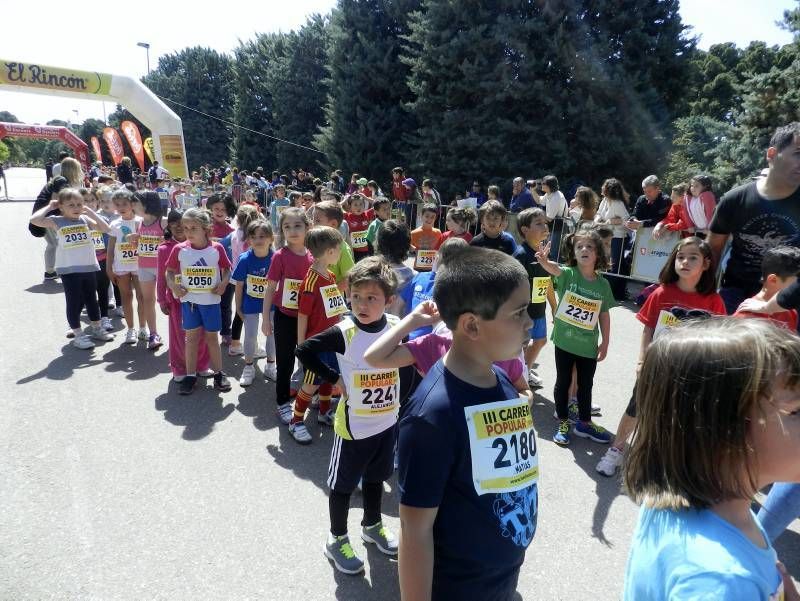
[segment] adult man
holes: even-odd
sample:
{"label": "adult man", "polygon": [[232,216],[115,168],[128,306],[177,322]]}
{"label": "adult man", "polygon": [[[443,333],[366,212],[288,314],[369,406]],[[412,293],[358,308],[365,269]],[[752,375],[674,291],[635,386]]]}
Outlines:
{"label": "adult man", "polygon": [[652,227],[665,218],[671,205],[670,198],[661,191],[661,185],[659,179],[656,175],[649,175],[642,182],[643,195],[638,198],[634,206],[632,216],[625,224],[630,230],[637,230],[641,227],[647,228]]}
{"label": "adult man", "polygon": [[511,212],[519,212],[527,208],[531,208],[535,206],[533,197],[530,192],[525,186],[525,180],[521,177],[515,177],[512,183],[512,195],[510,207]]}
{"label": "adult man", "polygon": [[68,152],[61,151],[58,156],[57,162],[53,165],[52,170],[52,177],[54,178],[61,175],[61,161],[69,156]]}
{"label": "adult man", "polygon": [[765,155],[770,168],[767,176],[735,188],[723,196],[712,219],[708,241],[712,248],[714,260],[717,266],[728,238],[732,240],[730,256],[724,274],[720,291],[729,314],[733,313],[743,300],[754,295],[760,288],[760,267],[763,255],[767,249],[781,245],[800,246],[800,123],[794,122],[777,129],[771,139]]}
{"label": "adult man", "polygon": [[164,179],[166,172],[163,168],[161,168],[158,161],[154,161],[151,167],[148,172],[148,179],[150,183],[151,188],[155,189],[157,180]]}

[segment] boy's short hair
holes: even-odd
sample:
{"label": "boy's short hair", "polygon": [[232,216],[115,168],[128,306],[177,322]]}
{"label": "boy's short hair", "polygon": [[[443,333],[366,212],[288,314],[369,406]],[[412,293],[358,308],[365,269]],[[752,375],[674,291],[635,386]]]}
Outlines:
{"label": "boy's short hair", "polygon": [[422,216],[426,213],[433,213],[438,215],[439,211],[437,205],[432,203],[426,203],[422,205],[421,212]]}
{"label": "boy's short hair", "polygon": [[499,186],[495,185],[489,185],[487,189],[487,195],[489,194],[493,194],[498,197],[500,196],[500,190]]}
{"label": "boy's short hair", "polygon": [[246,233],[247,237],[251,237],[257,233],[264,233],[267,237],[272,238],[274,237],[273,231],[270,223],[263,219],[257,219],[249,223]]}
{"label": "boy's short hair", "polygon": [[347,278],[348,285],[351,290],[360,285],[372,282],[380,286],[387,300],[396,293],[398,282],[397,277],[394,271],[386,260],[379,256],[371,256],[364,259],[355,264],[348,273]]}
{"label": "boy's short hair", "polygon": [[297,199],[302,198],[302,193],[298,191],[294,190],[293,190],[289,192],[288,197],[290,202],[294,202]]}
{"label": "boy's short hair", "polygon": [[438,267],[443,266],[455,257],[460,251],[469,246],[469,244],[463,238],[451,237],[444,241],[437,251],[438,257]]}
{"label": "boy's short hair", "polygon": [[503,204],[496,200],[487,200],[480,208],[478,212],[479,222],[482,223],[484,218],[488,215],[499,215],[503,219],[507,219],[507,210]]}
{"label": "boy's short hair", "polygon": [[378,196],[374,201],[372,205],[372,209],[376,211],[384,206],[391,206],[391,200],[384,196]]}
{"label": "boy's short hair", "polygon": [[774,274],[780,278],[785,279],[789,277],[796,276],[800,273],[800,248],[788,246],[777,246],[766,251],[762,259],[761,268],[762,279],[765,280],[770,274]]}
{"label": "boy's short hair", "polygon": [[522,227],[530,228],[531,225],[534,219],[541,217],[546,217],[545,211],[539,208],[528,208],[519,213],[517,219],[517,230],[520,236],[524,236],[522,231]]}
{"label": "boy's short hair", "polygon": [[484,248],[468,246],[454,255],[436,274],[433,296],[445,325],[454,331],[460,316],[465,313],[471,312],[487,320],[494,320],[501,305],[505,303],[520,284],[528,283],[526,271],[520,262],[503,252]]}
{"label": "boy's short hair", "polygon": [[343,221],[343,212],[339,203],[335,201],[323,201],[316,204],[313,211],[322,213],[327,219],[336,221],[338,227]]}
{"label": "boy's short hair", "polygon": [[272,189],[276,191],[281,190],[285,191],[286,186],[282,183],[277,183]]}
{"label": "boy's short hair", "polygon": [[305,240],[305,245],[314,257],[316,259],[320,259],[328,250],[339,248],[344,238],[339,230],[328,226],[315,226],[308,230]]}
{"label": "boy's short hair", "polygon": [[394,173],[403,174],[404,172],[403,168],[398,166],[399,167],[395,167],[392,169],[392,173]]}
{"label": "boy's short hair", "polygon": [[402,263],[408,258],[411,242],[410,232],[407,226],[403,223],[393,219],[390,219],[384,222],[383,227],[379,229],[377,236],[376,243],[378,253],[384,257],[389,261],[396,264]]}

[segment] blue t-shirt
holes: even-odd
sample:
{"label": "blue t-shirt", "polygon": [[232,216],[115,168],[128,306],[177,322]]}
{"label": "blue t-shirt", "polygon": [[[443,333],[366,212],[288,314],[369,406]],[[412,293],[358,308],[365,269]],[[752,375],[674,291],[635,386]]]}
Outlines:
{"label": "blue t-shirt", "polygon": [[[446,369],[440,359],[430,370],[404,408],[399,425],[399,455],[398,484],[402,504],[422,508],[439,508],[433,528],[434,548],[433,600],[483,601],[511,599],[514,594],[520,567],[537,526],[538,491],[536,482],[510,492],[477,494],[476,489],[479,476],[485,474],[487,465],[473,477],[472,443],[488,459],[491,473],[491,461],[511,466],[515,458],[507,439],[488,436],[471,443],[465,408],[519,398],[518,394],[505,374],[493,367],[498,382],[493,388],[479,388],[462,381]],[[531,427],[531,446],[526,439],[525,457],[536,455],[535,436]],[[502,421],[511,418],[505,411],[498,420],[504,425],[515,425]],[[479,427],[481,420],[475,419],[471,427]],[[526,401],[517,411],[525,413]],[[497,420],[491,416],[488,421],[497,424]]]}
{"label": "blue t-shirt", "polygon": [[[435,272],[419,272],[412,280],[401,292],[408,314],[417,306],[425,301],[433,299],[433,292]],[[432,326],[426,326],[413,330],[408,336],[409,340],[413,339],[432,332]]]}
{"label": "blue t-shirt", "polygon": [[[271,252],[265,257],[260,258],[255,255],[252,248],[240,255],[238,263],[231,277],[232,280],[243,283],[242,310],[242,314],[254,314],[262,312],[263,304],[263,298],[254,297],[249,294],[249,289],[247,280],[249,275],[266,278],[270,266],[273,252]],[[266,281],[262,284],[266,287]]]}
{"label": "blue t-shirt", "polygon": [[[675,511],[642,507],[640,512],[627,565],[623,600],[628,601],[646,599],[650,601],[666,601],[690,599],[713,599],[717,601],[749,601],[783,599],[775,593],[783,590],[781,577],[776,567],[777,555],[771,544],[765,549],[757,547],[737,528],[710,510],[688,510]],[[765,540],[768,538],[759,525]]]}

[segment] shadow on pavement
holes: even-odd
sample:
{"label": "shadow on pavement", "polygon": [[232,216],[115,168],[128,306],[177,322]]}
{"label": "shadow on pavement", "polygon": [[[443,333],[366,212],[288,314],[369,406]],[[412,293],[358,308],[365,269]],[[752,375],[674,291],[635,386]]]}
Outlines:
{"label": "shadow on pavement", "polygon": [[213,389],[211,379],[198,378],[197,386],[192,395],[182,396],[178,394],[178,384],[170,381],[168,391],[155,399],[155,409],[164,413],[164,419],[174,425],[183,427],[182,439],[190,441],[200,440],[212,432],[216,423],[224,421],[236,410],[232,402],[225,403],[219,392]]}
{"label": "shadow on pavement", "polygon": [[115,340],[106,345],[117,345],[103,355],[103,359],[107,364],[105,368],[107,372],[123,372],[128,380],[148,380],[169,372],[165,346],[156,352],[146,349],[146,341],[138,341],[136,345],[130,345],[122,343],[124,335],[120,333],[115,333]]}
{"label": "shadow on pavement", "polygon": [[52,280],[47,280],[29,287],[24,291],[36,294],[63,294],[63,288],[59,281]]}
{"label": "shadow on pavement", "polygon": [[69,379],[73,374],[76,369],[85,369],[103,363],[103,359],[98,357],[97,353],[101,346],[96,347],[95,349],[87,350],[78,349],[72,346],[71,342],[67,342],[61,349],[62,354],[50,361],[46,367],[39,371],[24,377],[17,381],[16,384],[26,384],[39,379],[44,378],[60,381]]}

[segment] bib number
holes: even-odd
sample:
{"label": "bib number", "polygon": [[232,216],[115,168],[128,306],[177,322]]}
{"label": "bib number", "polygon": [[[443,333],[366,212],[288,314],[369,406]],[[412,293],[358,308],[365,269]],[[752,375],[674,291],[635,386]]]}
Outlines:
{"label": "bib number", "polygon": [[203,267],[189,266],[182,269],[181,285],[189,292],[200,293],[210,293],[217,281],[217,267]]}
{"label": "bib number", "polygon": [[657,322],[653,337],[654,340],[660,335],[680,322],[680,320],[670,312],[662,309],[659,313]]}
{"label": "bib number", "polygon": [[599,315],[602,304],[602,301],[587,298],[571,291],[566,291],[557,309],[556,318],[570,325],[587,330],[594,330],[599,320]]}
{"label": "bib number", "polygon": [[106,248],[104,240],[103,235],[100,231],[93,230],[91,233],[92,242],[94,246],[95,251],[98,252],[104,251]]}
{"label": "bib number", "polygon": [[321,287],[320,290],[325,311],[326,317],[331,318],[342,314],[347,311],[347,307],[338,287],[335,283],[327,286]]}
{"label": "bib number", "polygon": [[544,303],[546,300],[551,281],[549,277],[534,277],[532,280],[532,286],[531,303],[538,304]]}
{"label": "bib number", "polygon": [[138,264],[137,246],[128,242],[123,242],[118,244],[120,261],[121,265],[130,266]]}
{"label": "bib number", "polygon": [[428,270],[432,268],[433,262],[436,255],[436,250],[418,250],[417,253],[414,268],[419,269]]}
{"label": "bib number", "polygon": [[528,401],[522,397],[504,401],[464,407],[470,443],[473,482],[477,495],[513,492],[532,485],[538,481],[539,472],[536,434]]}
{"label": "bib number", "polygon": [[299,296],[302,280],[292,279],[287,278],[283,280],[282,305],[284,308],[297,310],[299,306]]}
{"label": "bib number", "polygon": [[153,258],[157,257],[157,250],[159,245],[163,242],[163,238],[159,236],[141,235],[138,241],[138,255],[141,257]]}
{"label": "bib number", "polygon": [[266,291],[267,279],[265,276],[259,276],[248,274],[246,281],[246,291],[247,295],[253,298],[264,299]]}
{"label": "bib number", "polygon": [[63,248],[68,249],[88,245],[90,244],[90,233],[89,228],[85,225],[76,225],[72,226],[67,226],[60,228],[59,233],[62,243]]}
{"label": "bib number", "polygon": [[376,370],[357,370],[352,373],[352,380],[351,393],[349,399],[354,414],[361,417],[377,417],[396,410],[398,405],[399,383],[399,373],[397,369],[384,371]]}

